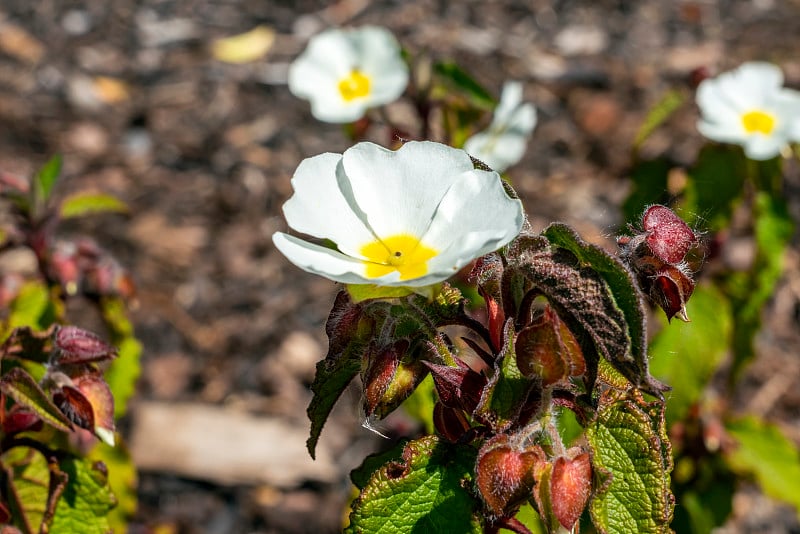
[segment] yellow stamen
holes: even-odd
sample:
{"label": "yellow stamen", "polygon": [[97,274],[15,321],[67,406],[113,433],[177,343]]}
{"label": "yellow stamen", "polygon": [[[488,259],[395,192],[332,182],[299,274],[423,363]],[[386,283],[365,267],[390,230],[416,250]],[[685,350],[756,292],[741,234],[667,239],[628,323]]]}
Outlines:
{"label": "yellow stamen", "polygon": [[428,273],[427,261],[438,254],[438,251],[422,244],[418,238],[407,234],[400,234],[390,237],[373,241],[361,247],[360,252],[365,259],[365,276],[369,278],[377,278],[395,271],[400,272],[400,280],[407,280],[421,277]]}
{"label": "yellow stamen", "polygon": [[349,102],[358,98],[362,98],[368,96],[370,91],[370,79],[358,70],[354,69],[348,76],[339,81],[338,88],[342,97],[345,101]]}
{"label": "yellow stamen", "polygon": [[756,133],[761,133],[765,135],[771,134],[774,129],[776,122],[774,116],[763,111],[753,110],[742,115],[741,119],[746,132],[751,134]]}

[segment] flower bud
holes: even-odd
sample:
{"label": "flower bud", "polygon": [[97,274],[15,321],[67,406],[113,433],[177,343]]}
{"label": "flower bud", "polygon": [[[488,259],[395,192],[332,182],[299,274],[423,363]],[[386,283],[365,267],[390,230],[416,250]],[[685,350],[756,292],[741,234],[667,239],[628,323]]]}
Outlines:
{"label": "flower bud", "polygon": [[535,482],[534,475],[537,464],[544,462],[544,453],[538,445],[526,448],[516,446],[507,435],[501,434],[486,442],[479,452],[476,463],[476,483],[479,491],[491,513],[499,518],[512,515],[520,504],[530,497]]}
{"label": "flower bud", "polygon": [[517,365],[524,376],[529,378],[540,377],[544,386],[552,385],[571,376],[581,376],[585,371],[585,363],[582,351],[576,339],[567,326],[553,310],[549,305],[542,314],[530,325],[525,327],[518,333],[515,346]]}
{"label": "flower bud", "polygon": [[65,326],[57,329],[54,338],[54,344],[57,351],[53,363],[62,364],[81,364],[111,359],[117,356],[117,352],[115,348],[101,340],[97,335],[74,326]]}
{"label": "flower bud", "polygon": [[554,461],[550,477],[550,501],[554,516],[565,529],[571,530],[580,517],[587,504],[591,493],[592,481],[592,471],[589,454],[583,451],[572,458],[559,457]]}

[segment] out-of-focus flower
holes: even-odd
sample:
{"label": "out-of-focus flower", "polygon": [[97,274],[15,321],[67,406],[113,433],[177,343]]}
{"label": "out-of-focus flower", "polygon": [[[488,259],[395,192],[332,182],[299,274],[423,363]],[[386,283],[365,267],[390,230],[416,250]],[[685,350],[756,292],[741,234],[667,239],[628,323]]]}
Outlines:
{"label": "out-of-focus flower", "polygon": [[508,196],[497,173],[476,169],[465,151],[432,142],[411,142],[394,151],[366,142],[357,144],[341,154],[326,153],[302,161],[291,180],[295,192],[282,208],[289,226],[297,231],[334,242],[335,250],[279,232],[273,235],[274,244],[290,261],[302,269],[342,283],[418,288],[442,282],[474,259],[505,245],[518,234],[524,221],[521,202]]}
{"label": "out-of-focus flower", "polygon": [[741,145],[747,157],[756,160],[766,160],[778,155],[792,141],[800,140],[800,92],[782,87],[783,77],[781,70],[775,65],[764,62],[746,62],[734,70],[703,81],[698,87],[696,98],[702,116],[697,129],[710,140]]}
{"label": "out-of-focus flower", "polygon": [[331,29],[312,37],[306,49],[291,65],[288,77],[289,90],[295,95],[310,101],[312,114],[320,121],[338,123],[352,122],[362,117],[369,108],[390,103],[398,98],[407,87],[409,76],[408,68],[400,53],[400,46],[392,34],[384,28],[367,26],[349,30]]}
{"label": "out-of-focus flower", "polygon": [[522,103],[523,89],[521,82],[507,82],[503,88],[500,101],[494,112],[493,119],[487,130],[478,133],[467,139],[464,145],[464,150],[498,172],[502,172],[520,160],[524,154],[528,138],[535,126],[537,121],[536,109],[531,103]]}

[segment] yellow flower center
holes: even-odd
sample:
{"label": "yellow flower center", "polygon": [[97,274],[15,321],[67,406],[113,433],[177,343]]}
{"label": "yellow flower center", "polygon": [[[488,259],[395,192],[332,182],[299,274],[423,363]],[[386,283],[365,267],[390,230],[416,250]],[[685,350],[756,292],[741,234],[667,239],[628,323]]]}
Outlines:
{"label": "yellow flower center", "polygon": [[746,132],[751,134],[756,133],[761,133],[765,135],[771,134],[775,126],[775,117],[763,111],[755,110],[746,113],[742,115],[741,119]]}
{"label": "yellow flower center", "polygon": [[342,97],[345,101],[349,102],[358,98],[362,98],[368,96],[370,91],[370,79],[358,70],[354,68],[348,76],[339,81],[338,88]]}
{"label": "yellow flower center", "polygon": [[369,278],[377,278],[395,271],[400,272],[400,280],[416,279],[428,273],[427,261],[438,254],[438,251],[422,244],[418,238],[407,234],[399,234],[387,238],[375,240],[361,247],[360,252],[362,256],[366,258],[365,265],[366,270],[365,276]]}

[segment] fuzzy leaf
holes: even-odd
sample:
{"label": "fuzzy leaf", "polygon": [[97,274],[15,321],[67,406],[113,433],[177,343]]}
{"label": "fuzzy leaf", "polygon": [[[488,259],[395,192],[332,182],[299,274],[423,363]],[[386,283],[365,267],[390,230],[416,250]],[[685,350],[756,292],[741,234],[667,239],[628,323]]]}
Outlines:
{"label": "fuzzy leaf", "polygon": [[671,452],[664,428],[663,405],[658,403],[646,404],[640,399],[615,399],[600,400],[596,420],[589,425],[586,435],[590,446],[593,450],[592,462],[601,477],[606,476],[604,484],[596,490],[590,508],[594,524],[600,533],[635,532],[641,534],[665,534],[670,532],[669,526],[675,501],[670,491]]}
{"label": "fuzzy leaf", "polygon": [[326,325],[326,332],[329,338],[329,348],[327,356],[317,364],[315,377],[312,387],[313,397],[307,409],[307,414],[311,422],[310,436],[307,441],[307,447],[312,458],[315,458],[315,448],[322,429],[329,414],[339,397],[348,385],[361,371],[363,354],[367,347],[373,331],[373,324],[364,315],[362,305],[352,303],[346,291],[341,291],[337,296]]}
{"label": "fuzzy leaf", "polygon": [[16,367],[5,374],[0,381],[0,391],[12,398],[18,403],[32,410],[48,424],[61,431],[68,432],[72,430],[72,425],[68,418],[63,414],[36,382],[23,368]]}
{"label": "fuzzy leaf", "polygon": [[736,441],[738,445],[725,455],[728,464],[733,471],[741,476],[753,476],[765,494],[788,503],[795,507],[796,511],[800,514],[800,453],[794,443],[783,434],[778,427],[752,417],[726,422],[726,430]]}
{"label": "fuzzy leaf", "polygon": [[107,194],[84,192],[80,192],[70,195],[62,200],[59,207],[59,216],[63,219],[75,218],[87,215],[101,213],[124,213],[128,211],[128,206],[121,200],[113,196]]}
{"label": "fuzzy leaf", "polygon": [[411,532],[441,532],[482,533],[481,525],[475,517],[476,501],[470,492],[468,483],[475,461],[475,452],[472,448],[448,444],[433,436],[427,436],[404,445],[401,461],[392,461],[384,465],[373,474],[352,506],[349,525],[345,531],[349,533],[368,532],[373,534]]}

